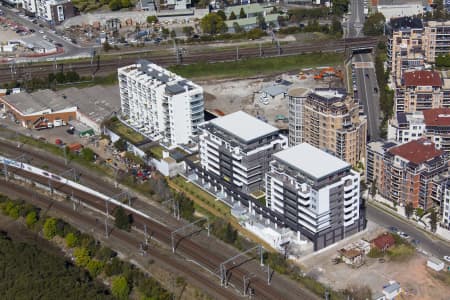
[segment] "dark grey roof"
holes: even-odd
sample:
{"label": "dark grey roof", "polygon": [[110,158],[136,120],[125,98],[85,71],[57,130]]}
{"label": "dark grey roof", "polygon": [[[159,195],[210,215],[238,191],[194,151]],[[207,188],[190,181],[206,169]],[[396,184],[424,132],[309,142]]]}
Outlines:
{"label": "dark grey roof", "polygon": [[416,28],[423,28],[423,24],[421,19],[416,17],[401,17],[399,18],[392,18],[390,21],[390,27],[394,30]]}
{"label": "dark grey roof", "polygon": [[185,90],[184,86],[182,86],[178,84],[175,84],[171,85],[167,85],[165,88],[165,90],[166,92],[174,95],[179,94],[184,92]]}
{"label": "dark grey roof", "polygon": [[397,121],[399,125],[402,124],[408,124],[407,120],[406,115],[404,112],[400,112],[398,113],[397,114]]}

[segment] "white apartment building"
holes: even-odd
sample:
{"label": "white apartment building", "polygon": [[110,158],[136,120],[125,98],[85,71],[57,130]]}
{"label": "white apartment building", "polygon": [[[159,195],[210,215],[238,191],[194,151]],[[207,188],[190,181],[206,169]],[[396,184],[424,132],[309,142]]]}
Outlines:
{"label": "white apartment building", "polygon": [[58,24],[71,17],[75,15],[75,11],[73,5],[70,0],[21,0],[22,6],[23,9],[41,19]]}
{"label": "white apartment building", "polygon": [[198,133],[198,125],[204,122],[204,103],[202,87],[175,74],[157,65],[141,59],[137,64],[124,67],[118,69],[118,73],[121,103],[121,109],[127,123],[144,135],[153,140],[157,140],[168,146],[190,143],[192,137]]}
{"label": "white apartment building", "polygon": [[425,126],[423,112],[421,111],[411,113],[402,113],[404,112],[397,113],[397,117],[389,121],[388,128],[388,140],[394,140],[399,142],[404,143],[421,138],[425,131]]}
{"label": "white apartment building", "polygon": [[448,230],[450,230],[450,181],[447,181],[443,195],[443,198],[441,202],[441,206],[442,218],[441,226],[442,226]]}
{"label": "white apartment building", "polygon": [[360,216],[360,175],[351,169],[350,164],[333,156],[306,143],[304,143],[276,153],[272,156],[274,160],[270,163],[270,168],[266,175],[266,205],[277,214],[284,217],[284,223],[291,228],[313,240],[315,250],[323,248],[361,230],[364,226],[364,216]]}
{"label": "white apartment building", "polygon": [[200,126],[202,131],[199,137],[201,165],[203,169],[224,181],[230,183],[236,188],[245,193],[249,194],[253,192],[264,190],[264,176],[268,169],[271,155],[287,147],[287,138],[279,133],[278,129],[242,111],[239,111],[234,113],[215,119],[205,123]]}

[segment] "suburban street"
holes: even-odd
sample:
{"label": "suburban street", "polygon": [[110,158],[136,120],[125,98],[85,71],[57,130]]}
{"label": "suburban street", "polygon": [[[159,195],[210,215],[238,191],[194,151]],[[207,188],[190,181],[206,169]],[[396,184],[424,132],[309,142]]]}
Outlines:
{"label": "suburban street", "polygon": [[423,249],[429,254],[431,254],[441,259],[446,255],[450,255],[450,244],[442,241],[436,238],[432,238],[430,234],[426,234],[408,222],[395,217],[387,213],[380,209],[368,204],[366,210],[367,218],[372,221],[384,227],[388,228],[392,226],[398,228],[398,230],[402,231],[406,233],[410,236],[410,240],[416,240],[421,241],[417,247]]}

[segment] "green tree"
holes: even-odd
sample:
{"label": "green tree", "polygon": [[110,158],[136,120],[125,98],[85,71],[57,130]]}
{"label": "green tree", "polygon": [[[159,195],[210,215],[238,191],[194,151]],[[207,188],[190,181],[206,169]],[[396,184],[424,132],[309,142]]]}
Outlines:
{"label": "green tree", "polygon": [[47,218],[45,221],[43,228],[43,233],[45,238],[46,237],[47,239],[51,239],[56,235],[57,229],[57,219],[53,218]]}
{"label": "green tree", "polygon": [[91,149],[87,147],[84,147],[81,151],[81,156],[85,161],[89,162],[93,162],[95,159],[95,152]]}
{"label": "green tree", "polygon": [[331,27],[331,33],[335,35],[340,36],[342,35],[343,31],[341,23],[337,17],[333,17]]}
{"label": "green tree", "polygon": [[227,19],[232,20],[236,20],[237,18],[233,10],[230,14],[229,18]]}
{"label": "green tree", "polygon": [[368,36],[373,36],[382,35],[384,31],[385,22],[385,18],[383,14],[378,12],[369,16],[364,24],[363,29],[364,34]]}
{"label": "green tree", "polygon": [[414,211],[414,208],[412,202],[408,202],[405,207],[405,214],[408,219],[411,217]]}
{"label": "green tree", "polygon": [[247,14],[245,12],[243,7],[241,7],[239,15],[239,18],[242,19],[247,17]]}
{"label": "green tree", "polygon": [[182,30],[185,36],[190,37],[192,36],[194,32],[194,28],[191,26],[186,26],[182,28]]}
{"label": "green tree", "polygon": [[218,12],[217,10],[217,15],[221,17],[222,19],[222,20],[226,21],[227,19],[226,15],[223,10],[219,10]]}
{"label": "green tree", "polygon": [[102,271],[104,267],[104,263],[100,261],[95,259],[92,259],[87,263],[86,268],[90,274],[93,278],[97,277]]}
{"label": "green tree", "polygon": [[112,49],[112,48],[108,41],[106,39],[105,42],[103,44],[103,49],[106,53],[107,52]]}
{"label": "green tree", "polygon": [[122,208],[124,207],[118,206],[114,212],[115,221],[115,225],[120,229],[125,230],[130,230],[131,223],[130,220],[130,216],[126,214],[125,210]]}
{"label": "green tree", "polygon": [[114,297],[115,296],[118,300],[127,299],[130,291],[130,288],[126,279],[124,276],[117,276],[113,278],[111,287],[111,291]]}
{"label": "green tree", "polygon": [[79,243],[78,238],[74,233],[71,232],[66,235],[65,240],[67,247],[72,248],[76,246]]}
{"label": "green tree", "polygon": [[373,201],[377,193],[377,179],[375,176],[375,178],[371,185],[370,194]]}
{"label": "green tree", "polygon": [[259,14],[256,19],[257,19],[257,24],[258,28],[263,29],[261,30],[265,30],[267,29],[267,25],[264,17],[262,14]]}
{"label": "green tree", "polygon": [[200,28],[201,26],[203,32],[208,34],[212,34],[223,33],[227,31],[227,27],[223,19],[216,13],[209,13],[202,18],[200,22]]}
{"label": "green tree", "polygon": [[437,56],[435,60],[436,66],[437,67],[444,67],[449,68],[450,66],[450,54],[445,54],[447,55],[441,55]]}
{"label": "green tree", "polygon": [[132,4],[130,0],[121,0],[121,7],[124,8],[128,8],[132,6]]}
{"label": "green tree", "polygon": [[91,259],[89,253],[89,252],[86,248],[82,247],[78,247],[74,249],[73,253],[74,259],[75,257],[75,262],[78,266],[85,267],[86,267]]}
{"label": "green tree", "polygon": [[148,16],[146,19],[147,23],[151,24],[152,23],[156,23],[154,24],[158,23],[158,18],[156,16],[152,15],[153,16]]}
{"label": "green tree", "polygon": [[170,32],[168,28],[163,27],[161,30],[162,37],[165,39],[166,38],[169,36]]}
{"label": "green tree", "polygon": [[170,36],[173,40],[176,36],[176,34],[175,30],[171,30],[170,35]]}
{"label": "green tree", "polygon": [[235,33],[240,33],[244,31],[242,27],[236,22],[233,23],[233,28]]}
{"label": "green tree", "polygon": [[114,144],[114,146],[118,151],[122,152],[127,150],[127,143],[125,139],[119,138],[121,139],[117,140]]}
{"label": "green tree", "polygon": [[121,9],[122,8],[121,4],[121,0],[111,0],[109,3],[109,7],[112,11],[116,11]]}
{"label": "green tree", "polygon": [[62,72],[58,72],[57,74],[56,72],[55,78],[57,83],[62,83],[66,82],[65,74]]}
{"label": "green tree", "polygon": [[348,11],[349,1],[350,0],[333,0],[332,3],[332,13],[337,16],[341,16]]}
{"label": "green tree", "polygon": [[32,228],[37,221],[37,215],[36,211],[30,211],[26,216],[25,221],[28,228]]}
{"label": "green tree", "polygon": [[431,230],[432,232],[436,232],[437,228],[438,219],[438,215],[435,209],[432,209],[430,215],[430,224]]}

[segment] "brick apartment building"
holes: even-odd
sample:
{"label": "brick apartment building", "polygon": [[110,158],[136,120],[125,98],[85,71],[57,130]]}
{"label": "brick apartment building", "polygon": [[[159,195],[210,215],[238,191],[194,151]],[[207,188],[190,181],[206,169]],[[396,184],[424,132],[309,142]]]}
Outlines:
{"label": "brick apartment building", "polygon": [[370,183],[375,183],[378,193],[387,199],[401,205],[405,205],[410,201],[415,208],[420,207],[426,210],[439,202],[441,186],[446,179],[448,168],[448,157],[447,153],[436,148],[432,142],[425,138],[423,138],[400,145],[393,143],[382,144],[378,142],[368,144],[366,179]]}
{"label": "brick apartment building", "polygon": [[348,95],[345,90],[333,89],[315,89],[313,92],[309,93],[304,102],[302,116],[303,120],[302,125],[302,141],[310,144],[317,148],[324,150],[331,153],[337,157],[355,166],[365,157],[365,153],[367,130],[367,122],[365,117],[360,115],[358,102]]}
{"label": "brick apartment building", "polygon": [[416,70],[412,71],[407,71],[403,73],[401,84],[396,86],[394,103],[395,105],[394,110],[396,113],[401,112],[410,113],[430,109],[444,107],[450,107],[450,98],[447,98],[448,87],[444,84],[444,80],[440,76],[439,72],[428,70]]}

